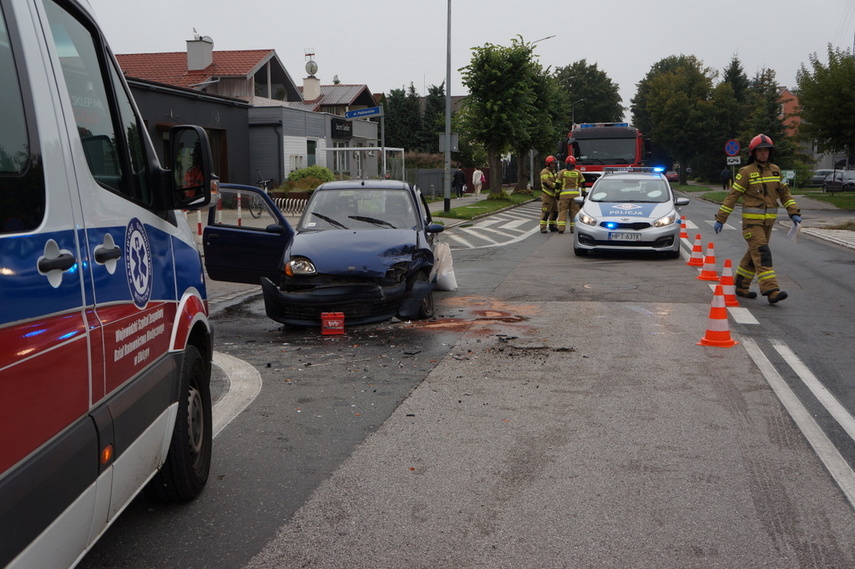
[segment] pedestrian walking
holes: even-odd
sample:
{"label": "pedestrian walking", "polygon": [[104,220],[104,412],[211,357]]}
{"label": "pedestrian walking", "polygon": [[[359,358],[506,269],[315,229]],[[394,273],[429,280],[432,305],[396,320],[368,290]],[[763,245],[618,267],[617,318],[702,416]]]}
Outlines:
{"label": "pedestrian walking", "polygon": [[478,198],[483,185],[486,181],[483,171],[476,167],[473,172],[472,177],[473,191],[476,198]]}
{"label": "pedestrian walking", "polygon": [[465,175],[462,169],[457,168],[453,176],[452,187],[455,191],[458,198],[462,198],[464,193],[465,183]]}
{"label": "pedestrian walking", "polygon": [[723,170],[721,171],[720,176],[722,183],[722,190],[726,191],[730,190],[732,178],[732,173],[729,167],[725,166]]}
{"label": "pedestrian walking", "polygon": [[773,304],[787,298],[787,293],[780,290],[774,270],[769,242],[777,214],[778,202],[784,207],[794,223],[801,223],[800,211],[787,185],[782,183],[780,168],[771,162],[774,149],[773,140],[764,134],[759,134],[750,141],[748,164],[737,172],[731,189],[715,216],[714,231],[719,234],[738,201],[742,198],[742,232],[749,248],[739,263],[734,283],[736,295],[746,298],[756,298],[757,294],[749,289],[753,279],[757,278],[761,294]]}
{"label": "pedestrian walking", "polygon": [[540,222],[540,233],[547,233],[547,230],[554,232],[558,230],[556,219],[558,214],[557,202],[560,186],[557,177],[557,171],[558,161],[554,156],[550,155],[545,160],[545,166],[541,172],[540,176],[542,193],[542,214]]}
{"label": "pedestrian walking", "polygon": [[565,159],[565,168],[560,171],[557,178],[560,182],[558,205],[557,227],[559,233],[563,234],[568,224],[568,214],[570,233],[573,233],[575,229],[575,217],[578,212],[580,205],[572,201],[580,195],[581,190],[584,186],[584,176],[576,168],[576,161],[575,157],[571,155]]}

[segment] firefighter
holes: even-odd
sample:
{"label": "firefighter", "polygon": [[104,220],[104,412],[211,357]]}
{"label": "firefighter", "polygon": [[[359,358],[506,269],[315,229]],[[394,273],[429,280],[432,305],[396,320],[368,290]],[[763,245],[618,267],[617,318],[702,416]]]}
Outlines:
{"label": "firefighter", "polygon": [[569,224],[570,232],[573,233],[575,226],[575,216],[578,212],[580,206],[572,200],[580,196],[580,192],[584,185],[584,178],[581,172],[576,169],[576,161],[575,157],[571,155],[565,159],[565,168],[559,172],[558,177],[560,187],[557,224],[559,233],[563,234],[567,226],[568,211],[570,216]]}
{"label": "firefighter", "polygon": [[558,230],[556,220],[558,212],[557,205],[558,194],[560,189],[560,183],[557,176],[557,170],[558,162],[554,156],[550,155],[545,160],[545,166],[541,172],[540,176],[542,191],[542,216],[540,222],[540,229],[541,233],[547,233],[547,229],[554,232]]}
{"label": "firefighter", "polygon": [[779,167],[771,162],[774,149],[773,141],[765,134],[758,134],[749,143],[749,163],[737,173],[730,191],[715,216],[714,231],[719,234],[738,200],[742,198],[742,232],[749,248],[739,263],[734,283],[736,295],[746,298],[756,298],[757,294],[748,289],[756,275],[761,293],[773,304],[785,299],[788,295],[779,288],[773,265],[769,241],[776,218],[779,200],[794,223],[801,223],[800,211],[787,186],[781,182],[781,172]]}

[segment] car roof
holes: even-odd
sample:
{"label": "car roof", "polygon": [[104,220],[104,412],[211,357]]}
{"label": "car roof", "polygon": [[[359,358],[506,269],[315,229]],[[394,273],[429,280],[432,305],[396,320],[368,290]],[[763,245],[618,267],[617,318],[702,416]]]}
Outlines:
{"label": "car roof", "polygon": [[339,189],[358,190],[407,190],[411,189],[410,185],[406,182],[398,180],[389,180],[369,179],[367,180],[343,180],[328,182],[318,186],[317,190]]}
{"label": "car roof", "polygon": [[663,173],[657,172],[608,172],[599,178],[597,181],[607,179],[615,179],[617,178],[625,180],[637,180],[641,181],[655,179],[665,181]]}

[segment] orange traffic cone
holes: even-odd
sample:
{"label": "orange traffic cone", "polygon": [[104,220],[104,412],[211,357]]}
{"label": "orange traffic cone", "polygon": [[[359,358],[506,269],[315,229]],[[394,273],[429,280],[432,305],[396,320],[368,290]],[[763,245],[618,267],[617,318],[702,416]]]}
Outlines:
{"label": "orange traffic cone", "polygon": [[681,231],[679,237],[680,239],[684,239],[688,240],[689,238],[687,231],[686,220],[685,215],[681,216],[681,225],[680,223]]}
{"label": "orange traffic cone", "polygon": [[688,262],[687,261],[687,265],[691,266],[702,267],[704,263],[704,259],[702,246],[701,235],[697,234],[693,245],[692,254]]}
{"label": "orange traffic cone", "polygon": [[729,307],[740,306],[735,294],[735,286],[732,267],[732,263],[730,259],[726,259],[724,265],[721,277],[721,284],[723,291],[725,305]]}
{"label": "orange traffic cone", "polygon": [[720,347],[732,347],[739,344],[731,338],[729,331],[727,310],[725,306],[722,285],[716,285],[709,315],[709,324],[705,335],[696,345]]}
{"label": "orange traffic cone", "polygon": [[716,261],[714,249],[714,243],[710,242],[708,244],[706,256],[704,258],[703,269],[696,279],[719,282],[719,278],[716,267]]}

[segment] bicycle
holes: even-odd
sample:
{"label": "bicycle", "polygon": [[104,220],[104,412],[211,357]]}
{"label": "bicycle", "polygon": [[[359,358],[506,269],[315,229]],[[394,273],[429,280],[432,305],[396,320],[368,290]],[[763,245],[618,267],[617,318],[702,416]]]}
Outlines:
{"label": "bicycle", "polygon": [[[249,211],[253,218],[260,218],[266,209],[264,201],[260,196],[254,194],[249,204]],[[257,183],[266,195],[268,192],[268,186],[272,181],[272,179],[264,179],[259,171],[257,171],[258,177]]]}

